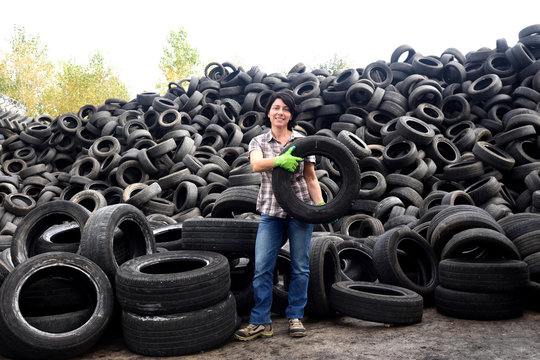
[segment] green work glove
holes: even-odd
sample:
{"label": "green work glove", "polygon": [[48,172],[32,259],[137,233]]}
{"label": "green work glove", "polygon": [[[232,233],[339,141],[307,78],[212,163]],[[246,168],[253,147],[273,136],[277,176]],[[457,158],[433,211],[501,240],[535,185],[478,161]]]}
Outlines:
{"label": "green work glove", "polygon": [[[330,224],[334,224],[338,222],[338,218],[335,219],[328,223]],[[323,201],[320,202],[315,205],[320,206],[327,204]]]}
{"label": "green work glove", "polygon": [[283,168],[289,171],[290,172],[294,172],[297,166],[298,166],[298,162],[303,161],[303,159],[299,157],[292,156],[291,153],[295,150],[295,146],[292,146],[288,151],[283,154],[276,157],[274,161],[274,166],[278,166]]}

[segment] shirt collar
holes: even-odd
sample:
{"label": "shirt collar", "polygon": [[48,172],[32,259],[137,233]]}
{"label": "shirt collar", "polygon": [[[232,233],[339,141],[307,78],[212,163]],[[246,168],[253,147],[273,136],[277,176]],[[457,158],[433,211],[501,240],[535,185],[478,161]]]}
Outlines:
{"label": "shirt collar", "polygon": [[[268,130],[265,135],[265,141],[269,142],[272,140],[276,141],[278,140],[274,138],[271,132],[271,130]],[[295,139],[299,137],[301,137],[299,132],[295,131],[297,130],[292,130],[292,134],[287,143],[289,143]]]}

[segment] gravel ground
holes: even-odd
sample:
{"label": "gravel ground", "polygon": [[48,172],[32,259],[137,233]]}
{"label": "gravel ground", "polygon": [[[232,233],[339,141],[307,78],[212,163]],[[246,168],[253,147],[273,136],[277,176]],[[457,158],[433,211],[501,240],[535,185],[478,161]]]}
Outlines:
{"label": "gravel ground", "polygon": [[[424,310],[422,322],[407,326],[386,327],[382,324],[364,321],[345,316],[326,319],[305,319],[304,323],[309,332],[307,337],[294,339],[289,337],[287,331],[287,320],[283,318],[273,318],[275,336],[267,339],[258,339],[248,342],[230,341],[217,348],[197,354],[175,358],[190,360],[255,359],[413,359],[431,360],[512,359],[540,359],[540,313],[527,310],[521,318],[502,321],[475,321],[450,318],[440,314],[432,307]],[[103,359],[124,360],[147,359],[173,359],[173,357],[163,358],[144,357],[130,352],[118,335],[101,340],[97,347],[78,359]]]}

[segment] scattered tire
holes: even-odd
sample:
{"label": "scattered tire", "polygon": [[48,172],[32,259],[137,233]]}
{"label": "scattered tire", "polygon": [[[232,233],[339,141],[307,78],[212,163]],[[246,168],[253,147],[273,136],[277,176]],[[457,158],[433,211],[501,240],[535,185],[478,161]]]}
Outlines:
{"label": "scattered tire", "polygon": [[155,252],[155,241],[153,233],[144,215],[140,210],[129,204],[118,204],[104,207],[99,209],[89,217],[82,231],[79,253],[93,261],[100,266],[109,278],[113,282],[119,266],[130,259]]}
{"label": "scattered tire", "polygon": [[[103,334],[111,318],[113,307],[113,294],[111,286],[106,276],[101,269],[89,260],[79,255],[68,253],[53,252],[34,256],[18,266],[7,276],[0,291],[0,300],[3,310],[0,316],[0,330],[1,336],[12,352],[19,358],[50,358],[58,359],[81,355],[97,343]],[[90,300],[91,312],[86,312],[82,309],[85,316],[85,322],[69,320],[76,316],[80,321],[80,314],[76,312],[71,314],[70,308],[60,311],[57,307],[53,313],[42,313],[41,316],[53,315],[68,318],[57,327],[48,322],[41,328],[43,322],[33,318],[26,320],[27,315],[24,308],[19,308],[19,298],[24,292],[27,285],[52,276],[60,276],[77,284]],[[73,327],[68,326],[69,321]]]}
{"label": "scattered tire", "polygon": [[345,315],[364,320],[388,324],[413,324],[421,321],[423,312],[423,301],[420,295],[411,290],[391,285],[366,282],[342,281],[332,285],[330,300],[334,310]]}

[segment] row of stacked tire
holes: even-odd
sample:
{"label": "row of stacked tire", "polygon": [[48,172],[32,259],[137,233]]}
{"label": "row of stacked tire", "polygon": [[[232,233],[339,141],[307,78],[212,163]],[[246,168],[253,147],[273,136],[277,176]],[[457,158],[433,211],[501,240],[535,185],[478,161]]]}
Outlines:
{"label": "row of stacked tire", "polygon": [[[504,39],[497,40],[495,48],[484,48],[464,54],[450,47],[439,56],[423,56],[409,46],[400,46],[392,53],[390,62],[378,61],[358,69],[349,69],[332,74],[322,70],[309,71],[299,63],[286,74],[267,74],[256,66],[246,71],[229,63],[210,63],[204,74],[170,84],[166,94],[143,92],[131,101],[108,99],[99,106],[89,105],[54,118],[45,114],[32,119],[6,110],[0,115],[1,153],[0,193],[3,199],[0,211],[0,244],[3,250],[3,265],[13,260],[14,270],[3,272],[7,282],[20,292],[16,273],[19,266],[47,261],[33,259],[53,250],[75,252],[97,264],[115,288],[118,267],[150,254],[146,247],[131,248],[129,225],[105,236],[116,245],[98,246],[85,244],[85,222],[73,221],[66,212],[37,219],[38,225],[21,241],[33,216],[49,206],[56,208],[76,204],[94,216],[123,204],[138,208],[156,234],[155,246],[161,249],[225,252],[230,264],[231,288],[237,303],[249,305],[249,274],[252,269],[245,247],[252,246],[252,233],[243,238],[218,230],[221,246],[208,239],[209,220],[229,218],[257,223],[256,204],[260,175],[251,171],[246,150],[250,139],[264,131],[264,105],[273,91],[291,91],[299,106],[297,130],[342,144],[353,154],[362,171],[358,195],[336,226],[319,224],[313,242],[309,310],[314,316],[336,312],[383,323],[411,323],[421,320],[421,306],[434,301],[439,311],[448,315],[469,318],[508,318],[523,313],[523,299],[538,299],[538,280],[537,212],[540,207],[540,163],[538,133],[540,126],[540,24],[521,29],[518,42],[510,47]],[[142,296],[148,303],[127,310],[131,315],[126,342],[137,352],[156,355],[160,349],[142,341],[148,316],[162,317],[170,311],[185,311],[174,307],[159,315],[152,313],[152,296]],[[341,180],[348,168],[337,159],[320,158],[315,168],[327,203],[345,190]],[[276,269],[275,312],[285,295],[287,252],[283,250]],[[0,333],[7,344],[19,344],[25,336],[7,329]],[[46,350],[25,345],[16,356],[33,358]],[[158,228],[177,226],[174,238],[157,234]],[[478,307],[500,310],[466,312],[471,302]],[[46,278],[63,278],[62,271],[47,270]],[[219,305],[230,309],[232,300],[227,294]],[[50,350],[51,357],[65,357],[68,352]],[[403,299],[410,297],[410,311],[403,312]],[[382,303],[381,312],[367,310]],[[27,310],[38,317],[44,312]],[[329,262],[334,271],[324,271]]]}

